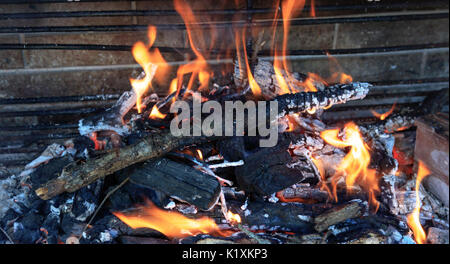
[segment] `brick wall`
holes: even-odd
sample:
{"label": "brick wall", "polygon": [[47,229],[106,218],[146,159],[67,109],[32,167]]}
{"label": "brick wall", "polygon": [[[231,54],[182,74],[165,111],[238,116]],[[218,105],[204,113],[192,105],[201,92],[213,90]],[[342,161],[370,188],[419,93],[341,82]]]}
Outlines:
{"label": "brick wall", "polygon": [[[358,49],[378,47],[404,46],[447,43],[436,48],[425,48],[415,47],[404,50],[382,52],[363,51],[335,56],[343,70],[353,76],[355,80],[368,81],[380,81],[448,77],[449,71],[448,56],[448,16],[443,18],[381,22],[341,23],[342,22],[292,26],[289,37],[289,48],[300,50],[319,50]],[[115,94],[129,89],[129,77],[137,75],[140,71],[129,51],[29,49],[9,49],[1,48],[0,53],[0,98],[106,94]],[[123,16],[25,19],[0,19],[0,44],[80,44],[121,45],[130,46],[138,40],[145,40],[146,31],[100,32],[59,32],[17,33],[11,32],[12,28],[29,27],[120,25],[136,25],[182,23],[180,16]],[[174,10],[172,1],[147,1],[72,2],[49,4],[0,4],[0,14],[37,12],[89,11],[146,10]],[[316,19],[340,17],[345,16],[358,17],[372,15],[378,13],[383,15],[396,14],[408,15],[413,14],[448,12],[448,3],[418,6],[421,1],[409,1],[410,8],[378,9],[318,10]],[[326,78],[329,74],[330,60],[324,55],[299,55],[292,58],[293,71],[318,73]],[[178,30],[159,30],[155,45],[166,47],[189,48],[185,30]],[[193,3],[194,9],[209,9],[234,8],[234,0],[218,5],[218,1],[206,0]],[[371,5],[366,1],[324,1],[316,0],[316,6],[345,5]],[[231,30],[225,29],[219,32],[222,44],[233,46]],[[182,61],[185,54],[176,53],[167,53],[163,56],[170,61]],[[264,8],[271,7],[269,1],[253,1],[254,8]],[[264,37],[267,49],[270,44],[270,31],[266,27]],[[203,17],[203,21],[224,19],[226,17],[215,15],[210,17]],[[265,14],[255,14],[253,20],[271,18]],[[388,1],[393,4],[401,4],[406,1]],[[309,14],[306,10],[301,17],[308,18]],[[160,92],[164,91],[167,87],[160,87]],[[281,40],[280,33],[276,39]]]}

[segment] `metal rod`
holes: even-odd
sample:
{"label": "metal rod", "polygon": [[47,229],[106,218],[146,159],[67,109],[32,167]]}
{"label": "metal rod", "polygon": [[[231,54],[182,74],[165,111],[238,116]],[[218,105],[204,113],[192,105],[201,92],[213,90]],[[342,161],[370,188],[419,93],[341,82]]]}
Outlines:
{"label": "metal rod", "polygon": [[72,102],[93,101],[116,100],[121,96],[118,94],[108,94],[104,95],[92,95],[70,96],[66,96],[48,97],[26,98],[0,98],[0,104],[19,104],[42,103],[49,103]]}
{"label": "metal rod", "polygon": [[[440,48],[448,48],[450,43],[433,43],[431,44],[405,45],[401,46],[376,47],[345,49],[314,50],[310,49],[288,50],[288,55],[324,55],[329,54],[333,55],[352,54],[371,53],[386,52],[403,51]],[[6,43],[4,44],[0,43],[0,50],[38,50],[42,49],[49,50],[88,50],[127,51],[131,51],[131,46],[115,45],[104,45],[82,44],[12,44]],[[192,49],[186,48],[154,47],[159,49],[161,52],[174,53],[191,53]],[[214,49],[208,53],[216,55],[219,54],[227,55],[223,49],[222,51]],[[261,56],[271,56],[271,50],[263,50],[258,53]],[[251,47],[248,52],[252,52]]]}
{"label": "metal rod", "polygon": [[[310,19],[312,18],[295,19],[291,20],[291,25],[295,26],[306,25],[324,24],[345,23],[375,22],[394,21],[433,19],[449,18],[448,10],[443,12],[437,12],[418,14],[379,15],[371,16],[319,18],[321,17]],[[69,32],[102,32],[125,31],[146,31],[148,26],[146,25],[95,25],[91,26],[54,26],[32,27],[0,27],[0,33],[16,33]],[[257,20],[259,21],[254,21],[249,25],[247,21],[225,22],[197,23],[191,24],[192,28],[209,28],[213,27],[217,28],[240,27],[270,27],[274,21],[264,20]],[[186,24],[160,24],[155,26],[160,30],[182,30],[186,29]],[[277,20],[276,23],[281,24],[282,20]]]}

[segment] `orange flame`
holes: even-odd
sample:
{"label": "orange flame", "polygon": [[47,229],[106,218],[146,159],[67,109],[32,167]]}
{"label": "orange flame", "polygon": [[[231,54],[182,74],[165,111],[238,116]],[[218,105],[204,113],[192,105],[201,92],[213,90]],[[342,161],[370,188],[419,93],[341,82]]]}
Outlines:
{"label": "orange flame", "polygon": [[211,218],[205,217],[194,219],[188,218],[178,212],[166,211],[159,208],[149,201],[146,201],[145,206],[139,206],[136,212],[131,213],[113,212],[113,214],[130,227],[134,229],[141,228],[150,228],[158,231],[170,238],[181,238],[189,236],[194,236],[198,234],[217,234],[223,236],[227,235],[220,230],[216,223]]}
{"label": "orange flame", "polygon": [[[281,12],[283,23],[283,31],[282,54],[281,53],[282,58],[281,62],[277,59],[274,60],[274,70],[277,81],[280,87],[280,94],[291,93],[295,91],[294,87],[290,84],[288,80],[293,80],[294,79],[290,74],[289,68],[286,56],[287,56],[287,45],[289,33],[289,28],[291,23],[290,19],[298,15],[302,11],[305,4],[305,0],[285,0],[281,2]],[[280,69],[283,69],[286,75],[287,80],[286,81],[285,76],[281,73]],[[276,48],[275,50],[275,57],[279,56]],[[275,23],[273,30],[276,31],[276,25]]]}
{"label": "orange flame", "polygon": [[[188,83],[187,90],[192,89],[194,82],[198,77],[200,84],[199,90],[203,90],[208,87],[209,82],[211,75],[210,70],[204,56],[199,52],[198,45],[204,51],[206,51],[206,44],[204,36],[202,31],[198,30],[195,31],[195,38],[196,42],[194,42],[193,33],[194,32],[191,24],[197,23],[197,21],[192,10],[188,4],[183,0],[175,0],[174,5],[176,10],[181,16],[186,26],[186,30],[188,35],[188,39],[192,50],[196,56],[196,60],[192,61],[185,65],[180,66],[177,73],[178,83],[178,91],[181,87],[182,81],[184,75],[191,73],[190,79]],[[214,29],[211,27],[211,33],[214,34]]]}
{"label": "orange flame", "polygon": [[338,180],[345,176],[346,187],[348,192],[352,190],[350,189],[357,184],[367,192],[369,196],[369,203],[375,207],[375,211],[378,211],[379,203],[376,199],[376,194],[380,191],[377,178],[376,171],[368,168],[371,159],[368,146],[363,140],[357,125],[352,122],[345,124],[343,140],[339,138],[339,129],[326,130],[321,133],[321,136],[327,143],[336,147],[343,148],[350,147],[350,150],[339,165],[336,173],[332,178],[332,186],[335,200],[337,200],[337,196],[336,192]]}
{"label": "orange flame", "polygon": [[151,112],[149,116],[149,118],[154,119],[164,119],[166,116],[166,114],[162,114],[158,109],[156,105],[154,105]]}
{"label": "orange flame", "polygon": [[316,17],[315,6],[315,1],[313,0],[311,0],[310,9],[311,7],[310,13],[311,17]]}
{"label": "orange flame", "polygon": [[231,211],[228,211],[227,214],[228,221],[230,221],[230,223],[241,223],[241,219],[240,215],[232,213]]}
{"label": "orange flame", "polygon": [[197,149],[197,155],[200,160],[203,161],[203,155],[201,150],[199,149]]}
{"label": "orange flame", "polygon": [[132,54],[137,63],[142,67],[145,73],[145,77],[141,79],[134,79],[130,78],[130,82],[137,97],[136,102],[136,106],[139,113],[143,112],[142,111],[141,100],[143,96],[151,85],[152,80],[155,75],[158,67],[158,76],[164,76],[168,66],[167,62],[163,58],[161,54],[158,49],[154,49],[153,51],[149,51],[154,42],[156,38],[156,27],[150,25],[148,29],[148,34],[149,44],[147,45],[140,41],[134,44],[132,48]]}
{"label": "orange flame", "polygon": [[427,167],[419,160],[419,165],[416,180],[415,192],[416,194],[416,201],[415,208],[412,213],[408,215],[407,220],[408,225],[413,231],[415,240],[418,244],[422,244],[426,243],[426,235],[424,230],[420,222],[420,207],[421,209],[420,202],[419,191],[420,185],[423,179],[431,173]]}
{"label": "orange flame", "polygon": [[257,97],[261,96],[261,89],[254,78],[250,68],[247,53],[245,37],[245,31],[246,33],[245,27],[242,32],[242,42],[238,32],[235,33],[235,37],[236,47],[238,58],[239,67],[241,67],[240,54],[240,43],[242,43],[244,56],[245,64],[247,71],[247,76],[250,88],[253,94]]}
{"label": "orange flame", "polygon": [[372,114],[376,117],[381,120],[385,120],[388,116],[392,114],[395,108],[396,104],[395,102],[390,109],[386,112],[382,114],[379,113],[373,110],[371,110]]}
{"label": "orange flame", "polygon": [[328,56],[330,64],[330,72],[334,73],[327,80],[328,83],[340,83],[342,84],[351,83],[353,80],[352,76],[343,72],[343,70],[337,59],[327,52],[326,55]]}

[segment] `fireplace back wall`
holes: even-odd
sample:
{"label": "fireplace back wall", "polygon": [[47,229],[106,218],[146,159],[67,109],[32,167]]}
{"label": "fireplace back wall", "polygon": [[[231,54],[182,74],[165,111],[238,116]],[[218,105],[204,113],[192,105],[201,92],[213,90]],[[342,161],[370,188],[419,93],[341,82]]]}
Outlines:
{"label": "fireplace back wall", "polygon": [[[77,134],[77,122],[80,117],[112,104],[122,92],[130,89],[129,78],[138,75],[141,70],[131,55],[131,46],[138,40],[146,41],[146,26],[152,24],[158,26],[158,34],[154,45],[160,48],[165,58],[174,64],[185,60],[190,49],[185,28],[171,1],[53,1],[0,1],[0,162],[10,170],[17,171],[34,158],[51,142],[60,142]],[[288,41],[293,71],[317,73],[322,76],[329,76],[329,60],[325,52],[332,54],[342,66],[343,71],[351,75],[354,80],[372,82],[376,86],[365,100],[331,108],[324,118],[334,120],[343,117],[355,119],[371,118],[370,110],[385,111],[395,102],[399,105],[414,105],[420,103],[429,94],[448,88],[449,65],[448,58],[448,1],[346,1],[316,0],[316,18],[310,18],[309,0],[301,16],[293,21]],[[263,19],[273,18],[272,2],[266,1],[243,1],[237,8],[232,0],[218,6],[216,1],[207,0],[203,1],[190,1],[194,10],[202,10],[202,21],[229,22],[233,16],[260,29],[265,29],[262,58],[271,59],[263,54],[270,46],[270,31]],[[223,42],[233,46],[232,31],[226,24],[218,29]],[[166,87],[155,87],[160,94],[166,94]]]}

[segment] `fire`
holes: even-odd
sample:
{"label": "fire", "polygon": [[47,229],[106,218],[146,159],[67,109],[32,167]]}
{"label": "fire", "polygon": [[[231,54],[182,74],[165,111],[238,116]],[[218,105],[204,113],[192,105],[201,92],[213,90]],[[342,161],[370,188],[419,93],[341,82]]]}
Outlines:
{"label": "fire", "polygon": [[231,211],[228,211],[227,214],[228,221],[231,223],[235,223],[237,224],[241,223],[241,219],[240,215],[232,213]]}
{"label": "fire", "polygon": [[[261,94],[261,89],[260,87],[255,80],[251,71],[249,64],[246,47],[245,38],[245,34],[246,30],[244,29],[242,32],[242,38],[243,54],[245,62],[245,66],[247,70],[247,75],[250,88],[253,94],[258,98]],[[239,35],[239,32],[236,32],[235,35],[236,49],[238,58],[238,62],[241,70],[242,64],[241,60],[240,47],[241,39]]]}
{"label": "fire", "polygon": [[89,138],[94,142],[94,149],[97,150],[103,150],[106,144],[106,142],[101,140],[98,140],[97,137],[97,132],[93,132],[89,134]]}
{"label": "fire", "polygon": [[[178,91],[181,87],[183,76],[190,73],[191,75],[190,79],[188,83],[187,90],[193,89],[192,88],[195,80],[198,79],[200,83],[199,90],[203,90],[208,87],[209,82],[211,75],[209,67],[203,54],[199,51],[198,47],[200,46],[201,50],[206,51],[207,49],[205,38],[202,31],[198,30],[195,31],[195,40],[193,37],[194,32],[191,24],[197,23],[197,21],[192,10],[187,3],[183,0],[175,0],[174,5],[176,10],[181,16],[186,26],[186,29],[190,46],[196,57],[196,59],[186,64],[179,67],[177,74],[178,81],[178,85],[177,89]],[[214,29],[211,29],[211,33],[214,33]]]}
{"label": "fire", "polygon": [[340,148],[345,148],[350,147],[350,150],[339,165],[335,175],[331,177],[334,197],[337,201],[336,187],[337,189],[337,183],[343,176],[345,179],[346,186],[348,193],[354,185],[358,185],[364,189],[369,195],[369,202],[375,209],[377,211],[380,203],[376,200],[376,194],[380,191],[377,178],[376,171],[368,168],[371,157],[369,152],[369,148],[364,141],[356,124],[350,122],[345,125],[343,139],[339,138],[339,129],[326,130],[321,133],[321,136],[327,143]]}
{"label": "fire", "polygon": [[166,114],[163,114],[159,111],[157,106],[155,105],[154,105],[151,112],[149,116],[149,118],[154,119],[164,119],[166,116]]}
{"label": "fire", "polygon": [[203,155],[201,150],[199,149],[197,149],[197,155],[200,160],[203,161]]}
{"label": "fire", "polygon": [[143,112],[141,103],[142,97],[147,91],[150,86],[151,88],[151,83],[156,73],[157,69],[159,69],[158,76],[164,76],[168,66],[167,62],[163,58],[161,54],[158,49],[154,49],[153,51],[149,51],[153,44],[156,38],[156,27],[149,26],[148,30],[148,34],[149,44],[147,45],[140,41],[134,44],[132,50],[132,54],[137,63],[142,67],[145,73],[145,77],[141,79],[129,79],[137,98],[136,101],[136,106],[139,113]]}
{"label": "fire", "polygon": [[385,120],[388,116],[392,114],[395,108],[396,104],[395,102],[390,109],[386,112],[382,114],[379,113],[373,110],[371,110],[372,114],[376,117],[381,120]]}
{"label": "fire", "polygon": [[[279,94],[291,93],[295,91],[294,87],[291,86],[287,80],[293,80],[293,77],[289,73],[289,68],[286,56],[287,56],[287,46],[289,31],[290,24],[290,19],[295,16],[299,14],[302,10],[304,6],[305,2],[304,0],[285,0],[281,2],[281,13],[283,24],[283,28],[282,57],[281,61],[277,59],[274,60],[274,70],[276,78],[281,90]],[[275,49],[275,57],[279,56],[277,49]],[[282,68],[287,76],[286,75],[286,79],[281,72]],[[275,36],[276,28],[276,24],[274,24],[273,29]],[[275,13],[276,17],[277,17],[278,13]]]}
{"label": "fire", "polygon": [[422,244],[426,243],[426,235],[424,230],[420,222],[420,207],[421,209],[420,202],[419,191],[420,185],[423,179],[430,174],[429,170],[420,160],[416,180],[415,190],[416,196],[416,201],[415,208],[412,213],[408,215],[407,220],[408,225],[411,229],[413,231],[415,240],[418,244]]}
{"label": "fire", "polygon": [[219,228],[213,219],[206,217],[195,219],[188,218],[181,214],[181,213],[163,210],[157,207],[148,200],[144,206],[139,206],[137,211],[132,213],[113,212],[113,214],[130,227],[134,229],[141,228],[150,228],[158,231],[170,238],[181,238],[189,236],[194,236],[198,234],[217,234],[222,236],[226,236]]}
{"label": "fire", "polygon": [[353,80],[352,76],[343,72],[343,70],[337,59],[327,52],[326,54],[329,60],[330,64],[330,70],[333,74],[327,80],[328,83],[340,83],[342,84],[351,83]]}

